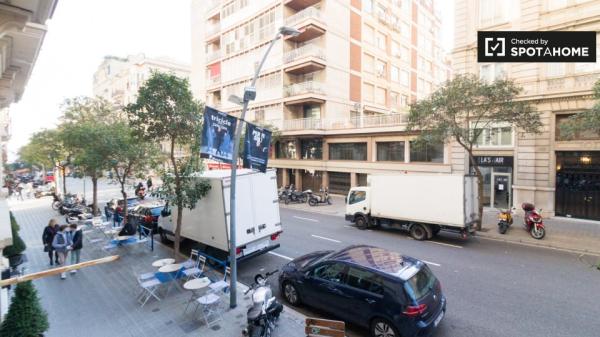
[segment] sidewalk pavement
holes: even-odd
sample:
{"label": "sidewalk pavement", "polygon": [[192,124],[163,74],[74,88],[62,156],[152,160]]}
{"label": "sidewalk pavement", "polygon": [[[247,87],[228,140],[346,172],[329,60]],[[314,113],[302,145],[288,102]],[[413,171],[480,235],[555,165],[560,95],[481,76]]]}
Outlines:
{"label": "sidewalk pavement", "polygon": [[[195,304],[191,304],[187,314],[183,313],[191,294],[185,290],[180,291],[174,287],[165,298],[163,290],[160,302],[152,299],[142,308],[135,299],[140,290],[136,280],[136,275],[157,270],[150,265],[155,260],[172,256],[172,250],[161,244],[155,244],[154,252],[150,251],[146,243],[118,247],[107,251],[102,248],[107,243],[106,239],[92,244],[89,239],[104,237],[101,233],[86,232],[80,260],[84,261],[111,255],[120,255],[120,259],[114,262],[82,269],[76,274],[69,274],[66,280],[61,280],[57,275],[34,281],[42,303],[49,316],[50,328],[45,336],[76,337],[84,335],[88,337],[121,336],[191,336],[224,337],[240,336],[246,322],[246,311],[251,303],[250,296],[242,293],[248,287],[238,284],[238,305],[234,310],[229,309],[227,294],[220,299],[224,311],[222,321],[210,328],[206,327],[200,316],[200,310],[193,312]],[[47,199],[23,201],[12,201],[12,210],[21,228],[20,234],[27,245],[26,255],[29,261],[26,265],[26,274],[48,269],[48,256],[43,250],[41,238],[43,230],[50,218],[58,216],[50,207]],[[286,337],[304,336],[304,316],[286,307],[279,320],[273,336]],[[222,278],[221,274],[209,271],[208,276],[213,279]],[[59,223],[64,223],[64,217],[58,217]]]}
{"label": "sidewalk pavement", "polygon": [[[482,230],[477,232],[477,236],[489,239],[564,250],[584,254],[589,254],[600,255],[600,221],[596,221],[561,217],[543,218],[546,228],[546,236],[541,240],[534,239],[523,228],[523,219],[522,215],[515,215],[513,224],[506,234],[499,234],[497,230],[497,218],[498,210],[491,208],[484,208],[483,221]],[[287,205],[280,203],[280,208],[285,208],[318,213],[342,217],[345,215],[345,201],[343,196],[332,196],[332,205],[321,205],[312,207],[307,204],[291,204]]]}

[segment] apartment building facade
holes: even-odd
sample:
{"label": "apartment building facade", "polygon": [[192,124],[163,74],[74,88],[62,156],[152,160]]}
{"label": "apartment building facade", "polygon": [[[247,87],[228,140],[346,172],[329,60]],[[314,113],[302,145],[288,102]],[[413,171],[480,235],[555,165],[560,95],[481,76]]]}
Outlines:
{"label": "apartment building facade", "polygon": [[[584,0],[512,0],[504,1],[482,0],[457,0],[455,10],[455,47],[452,57],[454,73],[474,73],[487,80],[504,77],[514,80],[525,89],[519,99],[530,101],[541,114],[544,129],[538,134],[524,134],[505,125],[496,125],[486,131],[476,152],[479,162],[484,165],[485,181],[485,201],[492,206],[501,207],[512,205],[518,207],[523,202],[533,202],[547,214],[600,220],[600,135],[582,131],[574,140],[567,140],[560,136],[559,126],[567,117],[593,107],[592,87],[600,77],[600,62],[592,63],[477,63],[477,31],[600,31],[600,2]],[[452,172],[469,172],[469,164],[463,151],[457,146],[452,146],[451,153]]]}
{"label": "apartment building facade", "polygon": [[[102,97],[118,107],[123,107],[136,101],[139,89],[150,76],[153,71],[171,73],[179,77],[189,79],[190,75],[190,66],[186,64],[167,58],[149,58],[143,54],[131,55],[126,57],[106,56],[93,75],[93,96]],[[176,148],[176,157],[181,157],[187,155],[187,151],[180,147]],[[161,142],[160,146],[162,151],[166,153],[170,151],[168,142]]]}
{"label": "apartment building facade", "polygon": [[208,105],[232,114],[239,114],[240,107],[228,101],[229,95],[240,95],[249,83],[252,75],[268,44],[282,24],[297,29],[302,33],[295,37],[284,37],[275,44],[262,70],[257,83],[257,99],[250,104],[247,120],[276,127],[281,136],[273,146],[269,165],[277,169],[279,186],[293,184],[299,189],[328,187],[333,193],[345,193],[351,186],[364,185],[368,174],[386,174],[402,172],[451,172],[450,147],[439,143],[423,150],[410,146],[414,135],[405,131],[409,102],[425,96],[449,76],[449,65],[440,45],[440,20],[431,1],[407,0],[265,0],[258,1],[234,0],[230,1],[193,1],[192,6],[192,87],[195,95]]}

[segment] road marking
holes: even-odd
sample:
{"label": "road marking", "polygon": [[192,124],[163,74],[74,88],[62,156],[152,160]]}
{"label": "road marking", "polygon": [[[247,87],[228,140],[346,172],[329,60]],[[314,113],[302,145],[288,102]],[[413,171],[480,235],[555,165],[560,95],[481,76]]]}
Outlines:
{"label": "road marking", "polygon": [[462,249],[463,247],[461,246],[450,244],[439,242],[429,240],[424,242],[427,242],[435,244],[447,246],[455,248],[459,248]]}
{"label": "road marking", "polygon": [[352,226],[348,225],[344,225],[344,227],[349,228],[355,228]]}
{"label": "road marking", "polygon": [[333,239],[320,236],[316,235],[310,235],[313,237],[329,241],[339,243],[340,243],[342,242],[334,239]]}
{"label": "road marking", "polygon": [[309,221],[314,222],[319,222],[319,220],[308,218],[301,217],[297,216],[292,216],[297,219]]}
{"label": "road marking", "polygon": [[441,267],[441,265],[436,263],[424,260],[421,260],[424,262],[429,265],[433,265],[439,267]]}
{"label": "road marking", "polygon": [[290,261],[294,259],[293,258],[280,254],[276,253],[271,251],[272,252],[268,252],[269,254],[285,259]]}

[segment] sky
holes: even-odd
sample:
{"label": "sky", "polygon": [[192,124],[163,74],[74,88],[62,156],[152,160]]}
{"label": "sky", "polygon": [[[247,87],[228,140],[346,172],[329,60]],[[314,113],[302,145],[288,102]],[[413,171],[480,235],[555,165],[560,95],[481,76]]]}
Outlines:
{"label": "sky", "polygon": [[[189,64],[191,57],[190,17],[191,0],[59,0],[52,19],[47,21],[48,31],[21,101],[11,106],[10,111],[12,137],[8,144],[8,162],[16,159],[19,148],[27,143],[29,138],[33,133],[42,129],[56,127],[60,113],[60,104],[67,98],[83,95],[91,96],[93,75],[105,55],[122,56],[143,53],[149,57],[157,57],[166,56]],[[435,0],[442,14],[442,43],[447,52],[452,48],[453,30],[453,0]]]}

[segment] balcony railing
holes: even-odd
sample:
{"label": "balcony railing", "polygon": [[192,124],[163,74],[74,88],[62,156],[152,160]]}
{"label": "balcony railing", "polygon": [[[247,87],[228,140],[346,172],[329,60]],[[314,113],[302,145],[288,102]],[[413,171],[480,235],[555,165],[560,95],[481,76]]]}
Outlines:
{"label": "balcony railing", "polygon": [[221,50],[220,50],[213,52],[209,54],[208,54],[207,58],[207,62],[211,62],[217,59],[221,58],[222,54]]}
{"label": "balcony railing", "polygon": [[221,26],[220,23],[219,23],[208,26],[206,29],[206,36],[209,37],[217,33],[221,30]]}
{"label": "balcony railing", "polygon": [[217,84],[221,82],[221,76],[219,75],[215,75],[217,76],[212,76],[208,78],[209,85],[212,85]]}
{"label": "balcony railing", "polygon": [[383,127],[396,126],[405,126],[408,120],[407,114],[383,114],[385,115],[367,116],[362,116],[346,118],[321,119],[309,118],[282,120],[272,120],[265,123],[275,127],[282,131],[317,130],[336,130],[357,129]]}
{"label": "balcony railing", "polygon": [[317,20],[322,21],[321,15],[321,11],[315,7],[309,7],[305,9],[304,9],[293,15],[287,18],[286,19],[286,25],[288,26],[292,26],[303,20],[308,18],[312,18]]}
{"label": "balcony railing", "polygon": [[312,44],[308,44],[301,47],[292,50],[284,54],[283,59],[284,63],[288,63],[304,57],[308,57],[312,56],[321,59],[325,61],[326,59],[325,53],[323,49]]}
{"label": "balcony railing", "polygon": [[319,94],[324,94],[323,88],[323,84],[319,82],[313,81],[308,81],[306,82],[297,83],[284,86],[284,96],[287,97],[299,95],[312,93]]}

